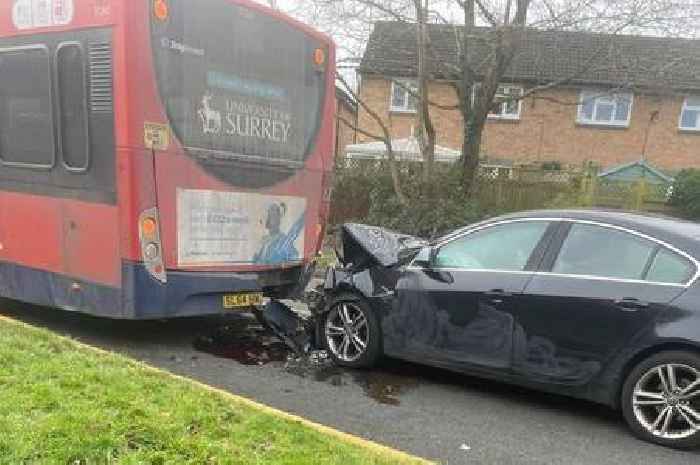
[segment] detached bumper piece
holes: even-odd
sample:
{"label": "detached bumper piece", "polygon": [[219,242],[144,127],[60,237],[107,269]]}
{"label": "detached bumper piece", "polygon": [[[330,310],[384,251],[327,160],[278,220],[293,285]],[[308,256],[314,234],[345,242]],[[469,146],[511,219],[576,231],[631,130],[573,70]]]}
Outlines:
{"label": "detached bumper piece", "polygon": [[272,300],[261,309],[255,312],[256,316],[261,323],[271,331],[293,350],[297,356],[303,356],[307,354],[311,351],[314,340],[314,324],[313,320],[306,320],[301,317],[288,306],[280,301]]}

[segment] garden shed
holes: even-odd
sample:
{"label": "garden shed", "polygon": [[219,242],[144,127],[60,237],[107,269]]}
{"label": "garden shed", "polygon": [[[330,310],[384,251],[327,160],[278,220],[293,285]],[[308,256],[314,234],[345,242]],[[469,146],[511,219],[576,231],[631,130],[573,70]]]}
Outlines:
{"label": "garden shed", "polygon": [[660,185],[669,185],[674,182],[674,178],[648,163],[646,160],[642,159],[624,164],[602,171],[598,176],[600,181],[613,182],[619,182],[634,183],[643,180],[649,184]]}

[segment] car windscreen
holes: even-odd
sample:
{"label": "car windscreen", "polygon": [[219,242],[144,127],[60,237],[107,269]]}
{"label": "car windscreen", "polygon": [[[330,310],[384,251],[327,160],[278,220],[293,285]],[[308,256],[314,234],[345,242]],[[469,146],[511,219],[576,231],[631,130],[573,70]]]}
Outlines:
{"label": "car windscreen", "polygon": [[253,161],[265,164],[302,165],[311,150],[320,125],[326,78],[324,69],[315,62],[319,49],[326,53],[328,47],[284,20],[255,9],[238,5],[229,0],[168,0],[166,9],[154,8],[151,14],[152,46],[159,90],[174,132],[189,151],[216,153],[218,161],[237,160]]}

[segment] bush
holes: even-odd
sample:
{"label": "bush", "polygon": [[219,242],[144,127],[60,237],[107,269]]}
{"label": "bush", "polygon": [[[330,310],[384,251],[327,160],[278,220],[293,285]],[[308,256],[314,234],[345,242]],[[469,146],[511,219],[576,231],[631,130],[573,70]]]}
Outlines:
{"label": "bush", "polygon": [[676,178],[671,197],[669,202],[672,206],[676,207],[681,215],[689,219],[696,220],[700,220],[700,170],[696,169],[687,169],[680,172]]}
{"label": "bush", "polygon": [[370,195],[370,206],[366,221],[371,224],[379,225],[406,233],[428,238],[433,238],[459,227],[481,219],[482,215],[475,201],[471,200],[463,191],[459,170],[455,169],[445,172],[438,172],[430,183],[424,184],[419,175],[402,181],[402,187],[408,200],[407,205],[402,205],[394,193],[390,179],[379,179]]}
{"label": "bush", "polygon": [[401,185],[408,202],[404,206],[395,194],[388,166],[381,162],[360,162],[351,167],[339,167],[336,172],[333,204],[332,223],[355,221],[385,227],[405,233],[428,238],[435,237],[480,219],[482,215],[476,203],[465,195],[462,188],[460,170],[456,167],[436,166],[433,178],[429,183],[423,183],[421,175],[421,165],[413,163],[400,164]]}

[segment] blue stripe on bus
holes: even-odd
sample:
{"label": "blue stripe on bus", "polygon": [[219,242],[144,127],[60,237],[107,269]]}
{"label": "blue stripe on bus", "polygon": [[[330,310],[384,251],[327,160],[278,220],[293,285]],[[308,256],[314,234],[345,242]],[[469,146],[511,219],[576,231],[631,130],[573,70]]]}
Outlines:
{"label": "blue stripe on bus", "polygon": [[55,273],[6,262],[0,262],[0,296],[42,306],[53,307],[104,317],[123,319],[162,319],[175,317],[208,315],[222,312],[222,294],[246,291],[260,291],[274,287],[291,287],[299,282],[302,267],[263,273],[217,273],[195,272],[169,272],[167,286],[153,279],[142,264],[127,262],[122,264],[123,289],[89,282]]}

